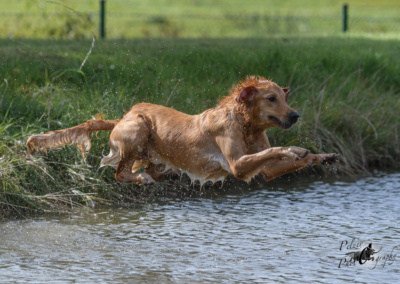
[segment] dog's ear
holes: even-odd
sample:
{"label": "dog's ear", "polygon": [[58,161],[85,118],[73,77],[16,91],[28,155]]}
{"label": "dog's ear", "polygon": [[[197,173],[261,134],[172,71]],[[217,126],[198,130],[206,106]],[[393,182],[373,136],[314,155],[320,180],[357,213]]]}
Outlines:
{"label": "dog's ear", "polygon": [[258,89],[253,86],[249,86],[249,87],[244,88],[240,94],[234,99],[240,103],[238,104],[242,104],[244,102],[249,102],[253,100],[254,100],[255,95]]}
{"label": "dog's ear", "polygon": [[284,91],[285,95],[285,101],[287,102],[289,98],[290,94],[290,92],[289,88],[285,87],[281,89]]}

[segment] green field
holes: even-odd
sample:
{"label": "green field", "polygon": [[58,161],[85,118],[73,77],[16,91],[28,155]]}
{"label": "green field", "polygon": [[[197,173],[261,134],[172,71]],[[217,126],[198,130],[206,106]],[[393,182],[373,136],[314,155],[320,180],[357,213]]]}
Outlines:
{"label": "green field", "polygon": [[[292,91],[290,104],[302,114],[301,121],[289,131],[276,129],[268,131],[272,144],[277,146],[296,145],[310,149],[314,152],[337,152],[341,154],[341,162],[336,168],[341,174],[355,174],[378,168],[398,168],[400,164],[399,120],[400,106],[400,77],[399,42],[394,40],[380,41],[368,39],[336,38],[317,38],[236,39],[145,39],[96,41],[87,61],[80,67],[91,46],[92,41],[40,40],[0,40],[0,176],[0,211],[3,215],[20,213],[29,208],[41,211],[59,211],[99,203],[123,204],[194,191],[190,186],[178,191],[169,182],[148,188],[117,184],[114,180],[114,170],[110,168],[98,168],[102,155],[108,153],[107,133],[103,132],[92,139],[93,147],[85,163],[79,152],[72,147],[27,159],[25,144],[27,137],[32,134],[73,126],[102,113],[109,119],[118,118],[135,103],[146,101],[170,106],[188,113],[197,113],[214,106],[233,84],[249,73],[269,77],[281,85],[290,86]],[[314,167],[314,173],[323,174],[326,168]]]}
{"label": "green field", "polygon": [[[184,0],[106,0],[106,33],[108,38],[179,37],[189,38],[198,37],[211,37],[215,38],[226,37],[263,37],[297,35],[309,35],[330,36],[342,34],[342,2],[331,0],[320,1],[312,0],[288,0],[284,1],[272,0],[268,1],[254,0],[247,1],[229,0],[188,1]],[[18,0],[14,1],[0,1],[0,38],[89,38],[99,33],[99,0],[75,0],[53,1],[31,0]],[[399,19],[400,2],[393,0],[374,1],[370,0],[350,0],[345,2],[349,5],[349,35],[379,38],[399,38],[400,17]]]}

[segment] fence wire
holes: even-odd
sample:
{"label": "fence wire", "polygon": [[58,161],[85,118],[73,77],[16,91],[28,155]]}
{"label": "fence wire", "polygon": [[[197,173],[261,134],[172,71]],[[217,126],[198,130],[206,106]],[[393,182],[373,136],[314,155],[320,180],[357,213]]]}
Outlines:
{"label": "fence wire", "polygon": [[[215,15],[183,14],[176,15],[170,14],[147,14],[135,12],[111,11],[106,13],[106,33],[108,38],[176,37],[259,37],[278,36],[337,35],[343,33],[343,15],[339,13],[326,16],[309,16],[283,15],[276,13],[231,14]],[[21,38],[90,38],[94,35],[99,36],[99,12],[73,12],[69,11],[37,13],[17,12],[11,12],[1,11],[0,16],[0,37]],[[388,17],[382,18],[363,16],[357,16],[353,17],[350,15],[348,23],[348,33],[357,34],[384,34],[400,37],[400,17]]]}

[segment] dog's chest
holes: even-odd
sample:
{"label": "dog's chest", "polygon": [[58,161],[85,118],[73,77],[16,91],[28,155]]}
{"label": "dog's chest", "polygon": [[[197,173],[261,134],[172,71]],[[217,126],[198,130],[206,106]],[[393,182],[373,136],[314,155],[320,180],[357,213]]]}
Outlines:
{"label": "dog's chest", "polygon": [[201,185],[207,182],[210,181],[214,183],[218,181],[223,181],[230,172],[228,163],[223,155],[218,153],[213,154],[208,154],[198,161],[197,165],[191,169],[183,170],[187,175],[191,178],[192,182],[199,181]]}
{"label": "dog's chest", "polygon": [[219,152],[215,152],[217,153],[208,154],[206,157],[206,161],[207,161],[203,167],[203,171],[209,173],[217,172],[218,171],[222,170],[228,172],[230,172],[228,163],[224,156]]}
{"label": "dog's chest", "polygon": [[172,169],[182,171],[180,172],[185,173],[191,178],[192,182],[199,181],[201,185],[206,182],[210,181],[214,183],[218,181],[223,181],[230,172],[228,163],[224,156],[219,152],[217,151],[206,154],[200,154],[189,156],[188,155],[184,162],[180,159],[172,159],[165,157],[156,151],[152,151],[150,159],[152,163],[157,164],[164,164],[166,169]]}

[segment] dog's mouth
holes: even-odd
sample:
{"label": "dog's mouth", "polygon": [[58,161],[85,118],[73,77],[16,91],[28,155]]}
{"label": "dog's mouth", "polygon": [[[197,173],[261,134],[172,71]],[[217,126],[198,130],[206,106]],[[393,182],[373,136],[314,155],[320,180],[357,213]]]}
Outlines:
{"label": "dog's mouth", "polygon": [[286,121],[284,122],[277,118],[273,116],[269,116],[268,118],[272,121],[276,123],[278,127],[285,129],[289,129],[295,122]]}

